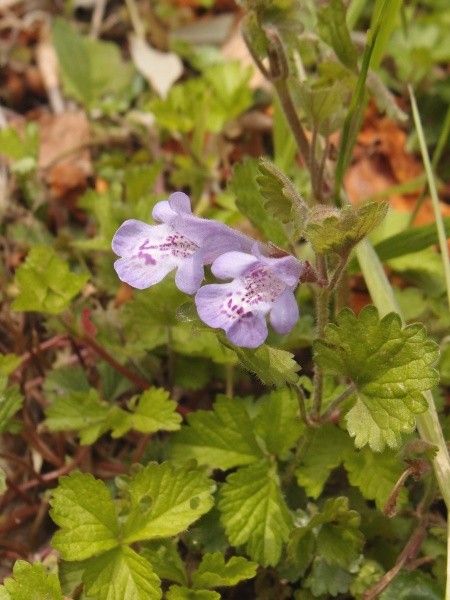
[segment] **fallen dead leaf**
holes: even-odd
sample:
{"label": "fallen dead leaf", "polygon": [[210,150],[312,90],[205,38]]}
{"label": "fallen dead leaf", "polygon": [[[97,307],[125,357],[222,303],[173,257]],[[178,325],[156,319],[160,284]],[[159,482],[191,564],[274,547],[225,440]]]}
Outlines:
{"label": "fallen dead leaf", "polygon": [[38,164],[45,180],[51,190],[52,198],[63,198],[66,193],[86,186],[88,177],[92,174],[92,167],[90,153],[88,146],[90,141],[90,130],[89,123],[84,112],[80,111],[70,111],[55,115],[44,113],[39,119],[40,135],[40,143]]}

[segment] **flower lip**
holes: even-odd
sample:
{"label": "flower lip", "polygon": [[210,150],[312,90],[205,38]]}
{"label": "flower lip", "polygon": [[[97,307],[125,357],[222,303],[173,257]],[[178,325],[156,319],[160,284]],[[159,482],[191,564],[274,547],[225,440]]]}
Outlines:
{"label": "flower lip", "polygon": [[233,279],[228,283],[205,285],[196,294],[195,301],[200,318],[209,326],[223,329],[230,340],[238,346],[254,348],[262,344],[268,335],[265,317],[269,313],[272,326],[278,332],[284,334],[289,332],[298,320],[299,314],[297,303],[294,296],[294,290],[301,276],[303,264],[292,256],[273,258],[263,256],[256,249],[253,255],[235,251],[223,254],[212,264],[212,270],[216,277]]}

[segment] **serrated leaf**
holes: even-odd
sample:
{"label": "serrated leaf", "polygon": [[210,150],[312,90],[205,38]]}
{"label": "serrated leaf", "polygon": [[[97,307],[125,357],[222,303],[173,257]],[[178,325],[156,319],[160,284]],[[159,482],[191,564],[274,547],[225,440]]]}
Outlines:
{"label": "serrated leaf", "polygon": [[3,584],[0,588],[0,598],[7,600],[63,600],[63,596],[57,575],[48,571],[43,564],[39,563],[31,564],[22,560],[17,560],[14,565],[12,576],[5,579]]}
{"label": "serrated leaf", "polygon": [[283,542],[287,541],[292,523],[292,518],[281,492],[277,472],[266,461],[262,460],[257,463],[240,469],[236,472],[228,476],[226,482],[220,490],[218,507],[221,513],[221,520],[230,543],[234,546],[246,545],[246,550],[250,557],[264,566],[274,566],[279,562]]}
{"label": "serrated leaf", "polygon": [[343,497],[327,499],[321,511],[311,519],[309,526],[312,528],[321,525],[317,535],[317,552],[328,564],[337,564],[344,568],[349,568],[353,561],[355,561],[359,555],[363,544],[363,536],[359,528],[361,519],[357,512],[349,509],[349,505],[348,498]]}
{"label": "serrated leaf", "polygon": [[176,402],[170,399],[169,392],[162,388],[150,388],[140,395],[136,402],[132,403],[128,407],[132,412],[124,415],[120,414],[114,419],[112,437],[119,437],[123,435],[130,429],[134,429],[143,433],[153,433],[160,430],[169,431],[177,431],[180,427],[181,417],[176,411],[177,406]]}
{"label": "serrated leaf", "polygon": [[307,212],[307,207],[292,183],[286,175],[268,159],[260,158],[258,166],[259,174],[256,179],[263,200],[263,204],[266,211],[270,218],[277,222],[281,222],[287,237],[290,241],[295,242],[300,236],[304,228]]}
{"label": "serrated leaf", "polygon": [[163,538],[178,534],[188,528],[191,524],[212,507],[213,503],[212,494],[215,488],[214,482],[205,475],[202,471],[184,466],[180,467],[167,463],[160,464],[150,463],[133,477],[129,482],[128,489],[132,503],[132,509],[124,525],[123,538],[125,542],[130,543],[141,540]]}
{"label": "serrated leaf", "polygon": [[295,473],[298,484],[304,488],[308,496],[315,498],[319,497],[332,470],[338,467],[343,461],[348,451],[353,448],[352,441],[346,433],[337,427],[331,424],[327,424],[312,432],[312,439],[302,460]]}
{"label": "serrated leaf", "polygon": [[154,573],[150,564],[144,557],[138,555],[135,551],[128,547],[122,546],[90,559],[83,574],[83,581],[85,585],[87,595],[98,600],[117,600],[121,599],[132,600],[159,600],[162,596],[161,584],[158,576]]}
{"label": "serrated leaf", "polygon": [[326,43],[331,46],[342,63],[351,69],[356,69],[358,55],[350,36],[346,21],[346,8],[341,0],[329,0],[325,6],[321,6],[317,13],[319,34]]}
{"label": "serrated leaf", "polygon": [[415,425],[415,415],[426,410],[427,404],[422,392],[431,388],[438,383],[438,373],[433,367],[438,357],[438,346],[427,336],[423,325],[417,324],[404,327],[397,313],[391,313],[380,319],[375,306],[364,307],[358,316],[346,308],[339,314],[335,323],[326,327],[324,339],[315,343],[316,360],[325,369],[338,375],[348,377],[354,384],[357,391],[357,400],[346,416],[346,422],[349,432],[355,439],[356,446],[361,447],[367,444],[375,451],[382,451],[386,445],[394,448],[400,443],[402,434],[412,431]]}
{"label": "serrated leaf", "polygon": [[[358,488],[366,499],[374,500],[379,510],[383,509],[389,496],[391,493],[396,482],[404,470],[404,466],[400,460],[394,452],[387,450],[382,453],[373,453],[367,447],[359,451],[355,450],[346,456],[344,462],[344,466],[347,471],[350,484]],[[402,489],[397,500],[402,505],[405,501],[407,496],[406,491]]]}
{"label": "serrated leaf", "polygon": [[17,385],[7,386],[7,381],[6,377],[0,376],[0,432],[4,432],[9,428],[12,419],[18,411],[22,408],[23,398]]}
{"label": "serrated leaf", "polygon": [[305,236],[317,253],[322,254],[330,252],[344,252],[348,253],[351,248],[360,241],[382,221],[387,211],[387,203],[379,201],[369,201],[356,207],[350,206],[345,206],[341,209],[319,206],[314,209],[310,210],[305,232]]}
{"label": "serrated leaf", "polygon": [[98,393],[95,389],[91,389],[87,392],[73,392],[69,394],[55,398],[54,402],[45,410],[47,419],[43,422],[50,431],[76,431],[80,438],[80,443],[84,445],[88,445],[93,443],[104,433],[110,428],[109,418],[112,410],[118,411],[122,414],[122,418],[126,418],[127,414],[117,407],[113,407],[100,400]]}
{"label": "serrated leaf", "polygon": [[170,540],[163,541],[148,542],[141,548],[141,555],[149,561],[154,571],[160,579],[165,579],[185,586],[188,582],[185,566],[178,552],[176,541]]}
{"label": "serrated leaf", "polygon": [[276,455],[281,459],[286,459],[289,454],[289,450],[294,447],[301,434],[303,428],[299,418],[299,413],[298,400],[294,391],[289,388],[285,388],[276,390],[261,398],[258,403],[259,411],[254,422],[254,426],[255,432],[264,442],[268,452]]}
{"label": "serrated leaf", "polygon": [[51,509],[50,514],[53,520],[60,528],[53,537],[52,543],[65,560],[83,560],[116,547],[118,543],[119,529],[114,502],[105,484],[91,475],[86,473],[75,472],[65,477],[61,478],[58,487],[54,490],[50,501]]}
{"label": "serrated leaf", "polygon": [[292,353],[263,344],[255,350],[235,347],[226,343],[224,344],[233,349],[243,367],[247,370],[253,373],[260,379],[262,383],[268,386],[282,387],[289,383],[295,384],[298,380],[298,372],[301,366],[295,361]]}
{"label": "serrated leaf", "polygon": [[67,308],[71,299],[81,291],[88,279],[88,274],[77,274],[70,271],[67,263],[57,255],[53,248],[46,246],[34,246],[29,253],[26,260],[16,271],[15,282],[19,289],[19,293],[12,306],[15,311],[35,311],[54,314],[58,314]]}
{"label": "serrated leaf", "polygon": [[218,592],[206,590],[196,590],[181,586],[175,585],[170,587],[166,595],[166,600],[220,600],[221,596]]}
{"label": "serrated leaf", "polygon": [[260,189],[256,180],[259,173],[257,160],[252,158],[246,158],[235,166],[229,186],[236,198],[236,206],[265,237],[267,239],[280,246],[285,247],[288,243],[288,239],[281,223],[271,217],[267,212],[264,206],[264,199],[260,193]]}
{"label": "serrated leaf", "polygon": [[310,123],[311,127],[316,129],[323,135],[328,136],[339,128],[345,117],[345,102],[350,91],[348,85],[345,85],[341,80],[332,82],[331,86],[328,82],[318,85],[312,85],[307,81],[297,83],[295,90],[296,96]]}
{"label": "serrated leaf", "polygon": [[210,588],[226,586],[233,586],[244,580],[254,578],[259,564],[249,561],[243,557],[237,556],[233,556],[226,562],[223,554],[219,552],[214,553],[208,553],[204,555],[197,569],[192,576],[192,581],[195,588]]}
{"label": "serrated leaf", "polygon": [[317,597],[325,594],[334,597],[339,594],[343,594],[348,591],[352,578],[351,574],[336,564],[330,564],[318,557],[314,562],[311,572],[305,582],[307,587],[311,589],[312,593]]}
{"label": "serrated leaf", "polygon": [[205,464],[215,468],[226,470],[233,467],[250,464],[263,457],[263,453],[256,441],[251,420],[242,402],[224,397],[220,397],[216,400],[213,411],[197,410],[187,416],[188,425],[182,427],[181,431],[173,436],[172,440],[171,455],[178,460],[194,458],[201,464]]}

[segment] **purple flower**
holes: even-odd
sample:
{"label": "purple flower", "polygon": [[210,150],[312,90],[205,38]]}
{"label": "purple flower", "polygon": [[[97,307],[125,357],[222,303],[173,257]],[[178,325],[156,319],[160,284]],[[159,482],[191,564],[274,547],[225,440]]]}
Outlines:
{"label": "purple flower", "polygon": [[233,230],[222,223],[198,217],[192,214],[189,197],[181,192],[174,192],[167,201],[156,203],[152,213],[153,218],[162,223],[158,225],[149,225],[139,220],[131,219],[124,222],[117,231],[112,241],[112,249],[120,258],[113,264],[120,279],[135,288],[144,289],[161,281],[170,271],[177,269],[175,279],[176,285],[180,290],[189,294],[195,293],[200,286],[204,276],[204,265],[209,264],[223,253],[232,250],[249,251],[255,242],[243,234]]}
{"label": "purple flower", "polygon": [[285,334],[291,330],[299,318],[298,306],[294,295],[294,291],[306,266],[292,256],[277,258],[262,256],[255,246],[252,254],[235,251],[225,253],[215,260],[211,267],[213,274],[222,279],[233,278],[230,283],[205,285],[196,293],[195,300],[199,316],[209,326],[223,329],[231,342],[238,346],[250,348],[256,348],[264,342],[268,334],[265,314],[269,313],[271,324],[278,333]]}

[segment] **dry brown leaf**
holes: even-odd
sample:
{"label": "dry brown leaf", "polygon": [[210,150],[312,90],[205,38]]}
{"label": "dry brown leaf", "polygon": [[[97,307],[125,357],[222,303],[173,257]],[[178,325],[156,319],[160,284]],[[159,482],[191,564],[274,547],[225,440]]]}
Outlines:
{"label": "dry brown leaf", "polygon": [[39,118],[40,134],[40,143],[38,165],[48,186],[49,184],[53,198],[63,198],[66,193],[78,188],[86,187],[88,177],[93,173],[89,148],[90,136],[90,130],[89,123],[84,112],[80,111],[72,111],[56,115],[44,114]]}

